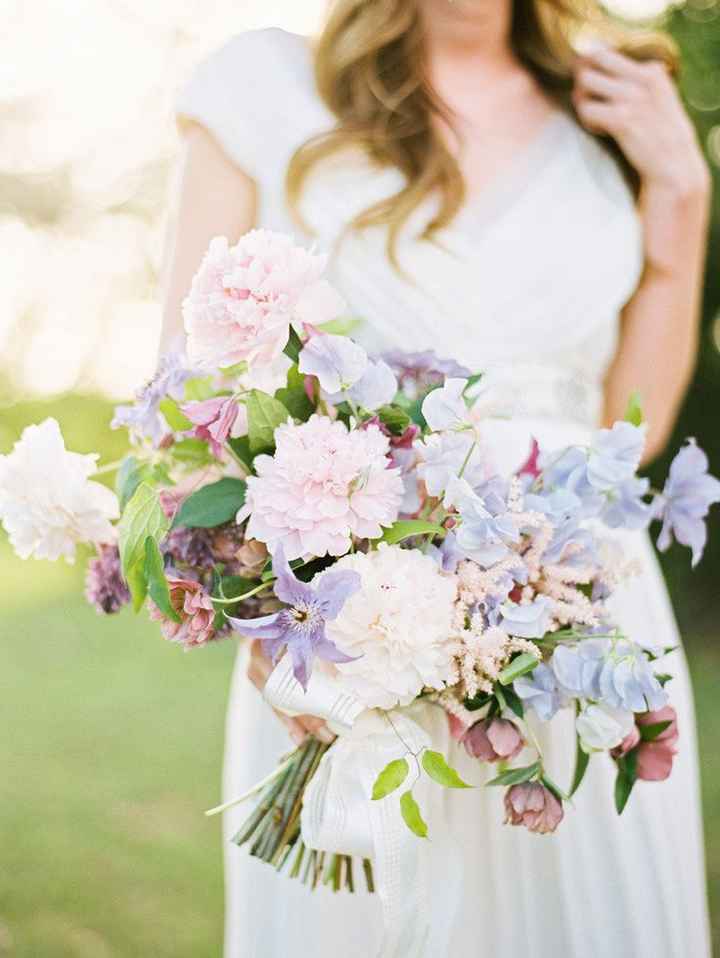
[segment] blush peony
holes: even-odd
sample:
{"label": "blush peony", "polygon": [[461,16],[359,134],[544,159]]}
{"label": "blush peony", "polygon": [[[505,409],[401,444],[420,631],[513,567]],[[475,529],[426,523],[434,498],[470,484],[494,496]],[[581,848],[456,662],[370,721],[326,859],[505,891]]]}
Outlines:
{"label": "blush peony", "polygon": [[76,543],[108,543],[114,541],[115,531],[110,520],[119,517],[118,501],[114,493],[102,484],[87,479],[96,471],[97,454],[83,455],[66,450],[60,427],[55,419],[49,418],[39,424],[27,427],[11,453],[0,457],[0,517],[18,557],[56,560],[62,556],[73,562]]}
{"label": "blush peony", "polygon": [[303,556],[343,555],[351,546],[351,536],[375,538],[381,535],[383,526],[389,526],[397,519],[404,487],[398,469],[391,468],[388,457],[389,441],[376,426],[351,431],[341,422],[314,414],[306,424],[283,424],[275,431],[276,449],[274,456],[260,455],[253,460],[257,475],[248,478],[246,504],[238,515],[238,522],[250,515],[245,537],[266,543],[271,553],[281,543],[288,561]]}
{"label": "blush peony", "polygon": [[362,585],[358,592],[348,598],[336,619],[326,624],[326,635],[344,653],[357,659],[335,665],[342,682],[370,708],[390,709],[409,704],[426,687],[437,690],[444,688],[453,678],[453,645],[451,636],[456,587],[454,578],[443,574],[434,560],[419,551],[381,544],[376,551],[346,555],[333,566],[333,570],[353,570],[360,574]]}
{"label": "blush peony", "polygon": [[338,316],[344,308],[344,301],[321,276],[326,264],[326,257],[313,254],[298,246],[286,235],[264,230],[253,230],[242,237],[236,246],[230,247],[224,236],[213,239],[192,284],[190,293],[183,304],[188,359],[194,364],[205,369],[224,368],[242,362],[259,365],[268,364],[282,352],[288,340],[291,321],[321,324]]}

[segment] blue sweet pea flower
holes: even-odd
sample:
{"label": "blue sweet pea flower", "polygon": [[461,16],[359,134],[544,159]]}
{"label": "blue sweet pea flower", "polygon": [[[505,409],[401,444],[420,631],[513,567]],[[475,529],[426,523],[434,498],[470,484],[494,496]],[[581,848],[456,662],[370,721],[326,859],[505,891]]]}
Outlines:
{"label": "blue sweet pea flower", "polygon": [[234,629],[240,634],[262,640],[264,651],[276,662],[286,648],[292,659],[295,678],[306,690],[315,657],[332,662],[348,662],[354,659],[342,653],[325,634],[325,623],[337,617],[347,599],[361,588],[361,579],[358,573],[350,570],[327,571],[318,576],[316,586],[303,582],[296,578],[285,557],[282,547],[278,545],[273,558],[273,571],[277,577],[274,586],[275,595],[288,606],[276,613],[254,619],[242,619],[227,617]]}
{"label": "blue sweet pea flower", "polygon": [[[453,477],[448,484],[444,502],[446,508],[457,508],[461,520],[455,534],[458,548],[469,558],[486,568],[505,557],[509,554],[508,543],[519,542],[520,535],[513,517],[507,510],[507,505],[498,494],[497,486],[488,487],[488,502],[476,493],[465,479]],[[488,507],[488,503],[494,508],[492,512]]]}
{"label": "blue sweet pea flower", "polygon": [[560,688],[553,672],[547,664],[540,662],[531,673],[515,680],[513,688],[526,707],[532,709],[542,721],[549,721],[566,704],[564,694]]}
{"label": "blue sweet pea flower", "polygon": [[646,437],[646,425],[636,426],[626,421],[618,421],[609,429],[600,429],[593,435],[587,467],[587,479],[593,488],[602,492],[615,488],[635,475],[641,459]]}
{"label": "blue sweet pea flower", "polygon": [[706,455],[696,444],[694,440],[690,440],[676,455],[670,467],[668,478],[662,493],[653,503],[653,517],[662,519],[663,523],[657,543],[659,550],[666,551],[674,538],[679,542],[692,550],[692,565],[696,566],[702,557],[707,537],[705,521],[711,505],[720,501],[720,481],[708,473],[708,461]]}
{"label": "blue sweet pea flower", "polygon": [[501,608],[501,615],[500,626],[510,635],[528,639],[536,639],[541,638],[547,633],[550,623],[553,603],[547,596],[538,596],[532,602],[521,604],[509,601],[503,604]]}
{"label": "blue sweet pea flower", "polygon": [[622,483],[616,488],[608,493],[607,499],[600,513],[601,520],[610,528],[623,528],[635,530],[646,528],[652,516],[651,506],[643,500],[649,489],[649,481],[644,478],[632,477]]}

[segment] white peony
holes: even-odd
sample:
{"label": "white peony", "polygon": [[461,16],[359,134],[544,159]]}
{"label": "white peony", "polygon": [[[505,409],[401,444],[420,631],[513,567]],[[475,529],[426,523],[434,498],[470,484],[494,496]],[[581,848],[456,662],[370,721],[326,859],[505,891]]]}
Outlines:
{"label": "white peony", "polygon": [[74,560],[76,542],[98,543],[113,541],[115,532],[110,520],[119,517],[118,501],[114,493],[100,483],[87,480],[96,470],[97,454],[81,455],[66,450],[59,426],[55,419],[49,418],[39,424],[27,427],[11,453],[0,457],[0,517],[13,547],[20,558],[58,559],[61,555],[70,561]]}
{"label": "white peony", "polygon": [[350,569],[358,572],[362,580],[362,588],[346,601],[336,619],[326,623],[326,635],[343,653],[359,658],[336,666],[345,686],[354,693],[370,708],[390,709],[410,703],[424,688],[441,689],[452,679],[453,656],[450,636],[456,590],[455,580],[441,572],[434,560],[419,551],[381,544],[376,551],[343,556],[331,569]]}

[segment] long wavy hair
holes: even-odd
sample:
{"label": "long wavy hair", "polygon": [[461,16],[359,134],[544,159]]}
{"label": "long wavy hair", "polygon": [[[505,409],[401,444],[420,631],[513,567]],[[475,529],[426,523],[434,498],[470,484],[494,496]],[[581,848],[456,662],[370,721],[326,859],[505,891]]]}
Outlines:
{"label": "long wavy hair", "polygon": [[[452,128],[453,116],[428,82],[424,29],[418,0],[336,0],[314,51],[315,79],[318,92],[337,120],[335,127],[298,148],[289,165],[286,182],[288,201],[300,223],[308,230],[298,209],[306,179],[319,162],[349,148],[360,149],[379,167],[395,167],[404,174],[404,187],[360,213],[348,227],[387,226],[388,256],[397,267],[396,249],[399,234],[411,215],[431,193],[440,197],[437,211],[423,231],[422,238],[429,239],[450,223],[463,204],[466,188],[458,163],[433,121],[439,116]],[[558,104],[571,112],[572,66],[576,54],[572,45],[578,31],[590,25],[604,32],[620,50],[638,59],[661,59],[675,72],[678,58],[672,40],[661,34],[618,32],[593,0],[513,0],[511,43],[517,57]]]}

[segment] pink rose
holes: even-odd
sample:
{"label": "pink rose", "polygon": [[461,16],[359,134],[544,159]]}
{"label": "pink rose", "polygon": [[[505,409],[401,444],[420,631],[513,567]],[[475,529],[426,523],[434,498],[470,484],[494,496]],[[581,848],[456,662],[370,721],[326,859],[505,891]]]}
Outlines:
{"label": "pink rose", "polygon": [[517,756],[524,747],[524,740],[517,727],[514,723],[508,720],[495,717],[490,720],[486,719],[473,725],[465,734],[462,741],[469,755],[487,762],[494,762],[500,760],[510,760]]}
{"label": "pink rose", "polygon": [[506,813],[505,824],[526,826],[531,832],[542,834],[554,832],[564,815],[562,804],[552,792],[539,782],[527,782],[509,787],[504,800]]}
{"label": "pink rose", "polygon": [[150,617],[161,623],[161,632],[167,640],[183,644],[186,649],[206,644],[216,636],[213,626],[215,611],[210,597],[201,584],[192,580],[167,577],[170,594],[170,600],[173,608],[180,618],[180,622],[176,622],[166,617],[153,603],[149,604]]}

